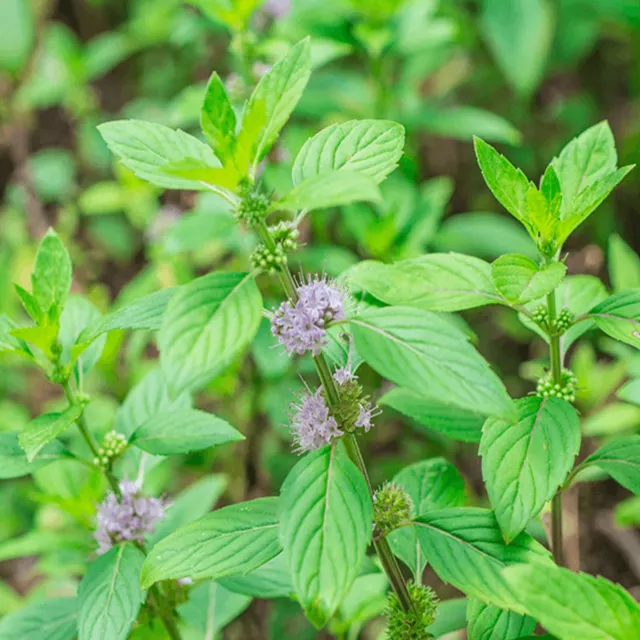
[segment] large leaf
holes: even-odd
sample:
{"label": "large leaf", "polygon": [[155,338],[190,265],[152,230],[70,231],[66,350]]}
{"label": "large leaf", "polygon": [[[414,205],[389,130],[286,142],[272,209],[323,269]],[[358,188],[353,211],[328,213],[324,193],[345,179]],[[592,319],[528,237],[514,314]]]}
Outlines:
{"label": "large leaf", "polygon": [[300,460],[288,475],[281,489],[281,538],[295,593],[307,616],[318,627],[324,626],[335,612],[358,574],[372,533],[372,505],[365,479],[339,443],[311,453]]}
{"label": "large leaf", "polygon": [[485,305],[505,302],[496,290],[491,277],[491,266],[485,261],[469,256],[454,253],[440,254],[436,253],[387,265],[373,261],[363,261],[349,271],[349,279],[359,288],[363,289],[386,304],[409,306],[434,311],[457,311]]}
{"label": "large leaf", "polygon": [[155,455],[176,455],[204,449],[217,445],[243,440],[245,437],[224,420],[206,412],[193,409],[183,409],[172,412],[160,413],[138,427],[131,437],[130,442],[139,448]]}
{"label": "large leaf", "polygon": [[63,445],[57,440],[50,442],[41,448],[29,462],[24,450],[20,445],[18,432],[2,432],[0,436],[0,479],[6,479],[24,476],[38,469],[63,458],[66,454]]}
{"label": "large leaf", "polygon": [[[407,466],[394,476],[393,482],[403,488],[412,499],[415,516],[443,508],[461,506],[465,503],[465,490],[464,481],[455,467],[443,458],[432,458]],[[404,527],[390,533],[388,538],[393,551],[412,571],[418,581],[427,563],[414,527]]]}
{"label": "large leaf", "polygon": [[571,470],[580,446],[580,422],[575,409],[567,402],[558,398],[527,397],[516,401],[517,419],[513,420],[489,418],[484,426],[480,449],[483,476],[491,503],[507,543],[514,539],[539,512],[547,501],[551,499]]}
{"label": "large leaf", "polygon": [[478,508],[459,507],[435,511],[418,517],[415,521],[415,526],[428,562],[441,578],[467,594],[498,607],[526,613],[502,575],[502,570],[508,566],[521,563],[543,563],[544,567],[552,566],[549,553],[538,543],[526,534],[520,534],[509,546],[504,543],[497,521],[491,511]]}
{"label": "large leaf", "polygon": [[467,614],[468,622],[467,634],[468,640],[516,640],[532,634],[537,622],[531,617],[502,609],[486,604],[475,598],[470,598],[468,602]]}
{"label": "large leaf", "polygon": [[589,311],[588,317],[593,319],[600,329],[612,337],[640,349],[640,288],[616,293],[598,304]]}
{"label": "large leaf", "polygon": [[29,463],[33,462],[40,451],[43,447],[55,439],[75,422],[79,418],[82,413],[83,409],[81,405],[74,405],[59,413],[51,413],[43,414],[28,423],[20,434],[19,439],[20,446],[24,449]]}
{"label": "large leaf", "polygon": [[376,182],[380,182],[395,169],[402,154],[404,143],[404,127],[394,122],[382,120],[353,120],[347,122],[334,124],[324,129],[310,139],[303,145],[294,162],[292,171],[293,183],[296,185],[311,177],[334,170],[344,170],[366,174]]}
{"label": "large leaf", "polygon": [[77,603],[75,598],[57,598],[41,602],[33,602],[22,609],[3,618],[0,622],[0,640],[73,640],[76,635]]}
{"label": "large leaf", "polygon": [[288,597],[293,594],[293,587],[283,553],[280,553],[265,564],[244,575],[238,574],[222,578],[218,582],[227,589],[234,592],[260,598],[271,598]]}
{"label": "large leaf", "polygon": [[636,637],[640,624],[640,607],[633,597],[620,586],[600,577],[594,577],[584,573],[578,574],[554,565],[541,566],[533,564],[528,566],[511,567],[504,572],[504,577],[518,599],[530,615],[537,619],[545,628],[560,640],[629,640]]}
{"label": "large leaf", "polygon": [[434,313],[403,307],[389,307],[380,309],[368,309],[350,321],[357,349],[366,362],[380,374],[397,384],[446,404],[488,415],[509,415],[513,413],[513,405],[502,383],[486,362],[469,343],[466,336],[451,324]]}
{"label": "large leaf", "polygon": [[250,343],[258,329],[262,315],[262,300],[253,276],[245,273],[217,272],[196,279],[183,287],[170,301],[158,337],[161,364],[167,380],[175,392],[200,387],[209,382],[236,355]]}
{"label": "large leaf", "polygon": [[591,465],[598,466],[610,475],[623,486],[636,495],[640,495],[640,436],[635,435],[613,440],[603,445],[580,465],[581,469]]}
{"label": "large leaf", "polygon": [[200,118],[201,127],[206,139],[212,147],[217,156],[223,163],[233,154],[235,142],[236,116],[223,84],[218,74],[214,72],[211,76],[207,85]]}
{"label": "large leaf", "polygon": [[123,640],[127,639],[145,596],[139,585],[142,564],[144,560],[144,554],[131,544],[125,543],[117,546],[95,560],[82,580],[78,589],[78,640]]}
{"label": "large leaf", "polygon": [[153,547],[144,563],[141,580],[144,588],[160,580],[173,579],[188,577],[197,580],[204,578],[214,579],[239,573],[247,573],[264,564],[279,553],[281,549],[278,538],[277,498],[262,498],[221,508],[172,533]]}
{"label": "large leaf", "polygon": [[506,254],[494,261],[491,266],[492,279],[497,289],[509,302],[521,304],[543,297],[552,291],[560,284],[566,272],[566,266],[560,262],[554,262],[542,268],[534,261],[526,256],[515,254]]}
{"label": "large leaf", "polygon": [[136,120],[122,120],[103,123],[98,128],[111,151],[121,159],[122,163],[139,177],[159,186],[170,189],[182,189],[205,190],[209,188],[201,176],[197,179],[179,177],[175,174],[186,167],[196,168],[210,172],[220,168],[220,163],[209,146],[192,136],[180,130],[174,130],[163,125]]}

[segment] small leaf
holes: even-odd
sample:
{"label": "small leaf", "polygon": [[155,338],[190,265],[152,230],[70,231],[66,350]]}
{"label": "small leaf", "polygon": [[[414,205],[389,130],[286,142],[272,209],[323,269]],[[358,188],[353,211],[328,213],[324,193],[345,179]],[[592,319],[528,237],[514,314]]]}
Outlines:
{"label": "small leaf", "polygon": [[434,313],[403,307],[389,307],[367,310],[350,320],[356,347],[366,362],[381,375],[393,382],[426,397],[433,398],[439,402],[486,415],[511,415],[514,409],[511,400],[501,382],[486,362],[469,343],[466,336],[451,324]]}
{"label": "small leaf", "polygon": [[475,598],[470,598],[468,602],[467,614],[468,622],[467,634],[468,640],[516,640],[532,634],[537,622],[531,617],[502,609],[486,604]]}
{"label": "small leaf", "polygon": [[200,118],[201,127],[205,137],[220,160],[224,163],[233,155],[235,143],[236,116],[223,84],[218,74],[213,72],[207,85]]}
{"label": "small leaf", "polygon": [[293,184],[297,185],[310,178],[331,171],[342,170],[369,175],[377,184],[395,169],[403,151],[404,141],[404,129],[399,123],[383,120],[353,120],[347,122],[333,124],[306,141],[295,159],[292,171]]}
{"label": "small leaf", "polygon": [[492,277],[498,291],[511,303],[520,304],[541,298],[551,292],[560,284],[566,273],[566,266],[560,262],[553,262],[546,267],[540,268],[536,262],[525,256],[516,254],[505,254],[492,263],[491,268]]}
{"label": "small leaf", "polygon": [[140,589],[139,583],[144,554],[131,544],[125,543],[117,546],[98,558],[91,564],[78,589],[78,630],[79,640],[126,640],[137,617],[145,595]]}
{"label": "small leaf", "polygon": [[281,538],[287,564],[290,570],[295,593],[309,620],[319,628],[324,626],[335,612],[354,581],[363,562],[372,531],[372,505],[365,479],[339,443],[308,454],[299,461],[289,474],[281,489]]}
{"label": "small leaf", "polygon": [[49,229],[39,245],[35,260],[34,271],[32,275],[32,286],[33,296],[39,307],[44,313],[48,313],[52,305],[56,305],[58,318],[70,289],[72,278],[72,265],[68,251],[53,229]]}
{"label": "small leaf", "polygon": [[634,250],[617,234],[613,234],[609,237],[608,254],[608,270],[615,293],[629,289],[640,288],[640,258]]}
{"label": "small leaf", "polygon": [[273,210],[287,210],[296,211],[304,209],[312,210],[342,206],[356,202],[371,202],[381,200],[381,194],[375,181],[370,177],[364,174],[343,170],[336,170],[323,173],[306,179],[293,188],[283,199],[273,204]]}
{"label": "small leaf", "polygon": [[136,176],[153,184],[170,189],[208,190],[208,186],[201,181],[176,177],[171,171],[182,162],[189,161],[195,165],[207,169],[220,168],[220,163],[209,146],[183,131],[171,129],[163,125],[136,120],[120,120],[102,124],[98,128],[109,148]]}
{"label": "small leaf", "polygon": [[20,446],[24,449],[29,463],[33,462],[40,450],[68,428],[79,418],[84,408],[80,405],[73,405],[61,413],[49,413],[43,414],[30,422],[25,426],[19,437]]}
{"label": "small leaf", "polygon": [[598,466],[614,478],[617,482],[636,495],[640,495],[640,436],[630,436],[609,441],[580,464],[580,469],[593,465]]}
{"label": "small leaf", "polygon": [[29,604],[24,608],[5,617],[0,622],[0,640],[73,640],[76,635],[77,602],[75,598],[56,598],[42,602],[35,601]]}
{"label": "small leaf", "polygon": [[636,636],[640,625],[640,605],[620,586],[600,577],[595,577],[582,573],[578,574],[551,564],[547,565],[531,564],[511,567],[504,572],[504,577],[518,599],[530,615],[537,619],[544,627],[560,640],[628,640]]}
{"label": "small leaf", "polygon": [[640,349],[640,288],[616,293],[598,304],[589,311],[588,317],[593,319],[599,328],[613,338]]}
{"label": "small leaf", "polygon": [[17,328],[17,325],[9,318],[5,314],[0,314],[0,352],[11,352],[31,358],[32,354],[26,342],[16,337],[13,333]]}
{"label": "small leaf", "polygon": [[243,440],[245,437],[224,420],[206,412],[193,409],[182,409],[177,411],[160,413],[138,427],[131,436],[130,442],[139,448],[155,455],[176,455],[204,449],[217,445]]}
{"label": "small leaf", "polygon": [[438,510],[418,517],[414,523],[428,562],[442,580],[451,584],[465,593],[497,607],[514,610],[520,613],[526,612],[502,575],[502,570],[509,565],[524,563],[539,563],[545,568],[553,566],[548,552],[527,534],[521,534],[508,546],[504,544],[498,524],[493,513],[485,509],[465,507]]}
{"label": "small leaf", "polygon": [[176,531],[159,542],[150,552],[143,566],[141,584],[145,588],[160,580],[175,579],[187,577],[197,580],[204,578],[217,579],[225,576],[249,572],[264,564],[279,553],[281,549],[278,538],[277,498],[262,498],[221,508]]}
{"label": "small leaf", "polygon": [[552,498],[571,470],[580,446],[580,423],[575,409],[567,402],[558,398],[548,398],[528,397],[515,401],[518,413],[516,420],[488,419],[484,426],[480,449],[483,476],[489,497],[506,542],[511,542],[540,511],[546,502]]}
{"label": "small leaf", "polygon": [[252,341],[258,329],[262,315],[262,300],[253,275],[244,273],[215,272],[196,279],[182,287],[180,291],[169,303],[158,338],[161,364],[167,380],[174,392],[198,388],[206,384]]}

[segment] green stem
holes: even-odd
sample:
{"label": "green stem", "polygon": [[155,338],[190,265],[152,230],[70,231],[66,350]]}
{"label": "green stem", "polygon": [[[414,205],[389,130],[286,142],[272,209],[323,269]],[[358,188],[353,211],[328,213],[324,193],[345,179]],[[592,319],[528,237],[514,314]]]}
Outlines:
{"label": "green stem", "polygon": [[[560,345],[560,338],[555,329],[555,323],[557,312],[556,306],[555,291],[547,295],[547,305],[549,334],[550,356],[550,365],[553,384],[562,384],[562,357]],[[564,566],[563,533],[562,489],[560,489],[553,498],[551,508],[551,542],[552,550],[556,563],[560,566]]]}
{"label": "green stem", "polygon": [[149,589],[148,596],[150,603],[157,613],[164,625],[171,640],[182,640],[182,637],[177,627],[175,620],[172,615],[166,613],[158,604],[158,602],[164,599],[162,594],[157,584],[153,584]]}
{"label": "green stem", "polygon": [[[406,583],[397,560],[393,554],[386,539],[383,538],[374,542],[374,546],[393,589],[401,605],[405,611],[411,610],[413,606]],[[323,354],[313,357],[314,363],[323,388],[325,390],[327,402],[330,408],[335,407],[339,401],[339,394],[332,376],[330,368]],[[364,459],[354,434],[347,434],[341,439],[350,458],[358,467],[366,480],[371,498],[373,495],[373,490]],[[287,264],[285,264],[280,274],[280,279],[286,295],[293,301],[297,301],[297,294],[295,282]],[[269,250],[274,250],[276,246],[275,242],[263,220],[255,227],[261,240]]]}

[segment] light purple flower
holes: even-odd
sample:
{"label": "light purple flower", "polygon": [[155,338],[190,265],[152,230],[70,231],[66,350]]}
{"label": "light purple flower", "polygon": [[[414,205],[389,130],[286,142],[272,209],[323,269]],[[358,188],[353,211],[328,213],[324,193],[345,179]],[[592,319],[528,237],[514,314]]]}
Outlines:
{"label": "light purple flower", "polygon": [[348,366],[336,370],[333,375],[333,378],[336,383],[341,386],[346,384],[357,379],[357,376],[352,372]]}
{"label": "light purple flower", "polygon": [[363,428],[367,433],[373,425],[372,421],[374,417],[377,413],[373,406],[369,402],[359,403],[359,413],[358,418],[354,421],[354,426],[358,428]]}
{"label": "light purple flower", "polygon": [[263,12],[271,17],[276,18],[280,18],[285,16],[291,9],[291,0],[266,0],[266,1],[262,8]]}
{"label": "light purple flower", "polygon": [[329,444],[332,438],[343,435],[335,419],[331,414],[322,393],[322,388],[318,388],[315,393],[305,392],[298,404],[293,405],[294,411],[291,422],[294,440],[296,444],[295,451],[300,453],[315,450]]}
{"label": "light purple flower", "polygon": [[278,338],[279,344],[283,345],[290,356],[294,353],[302,355],[308,351],[317,356],[327,343],[326,326],[331,322],[342,320],[345,316],[344,311],[345,294],[333,283],[322,277],[316,276],[305,281],[297,287],[298,301],[294,304],[289,301],[284,301],[275,312],[272,321],[272,334]]}
{"label": "light purple flower", "polygon": [[106,552],[119,542],[124,541],[134,541],[143,542],[145,534],[154,532],[156,522],[164,518],[167,505],[163,500],[152,497],[146,497],[141,494],[140,488],[136,482],[122,481],[119,486],[122,495],[120,499],[113,493],[108,494],[99,507],[97,515],[97,524],[94,536],[99,546],[97,551],[99,555]]}

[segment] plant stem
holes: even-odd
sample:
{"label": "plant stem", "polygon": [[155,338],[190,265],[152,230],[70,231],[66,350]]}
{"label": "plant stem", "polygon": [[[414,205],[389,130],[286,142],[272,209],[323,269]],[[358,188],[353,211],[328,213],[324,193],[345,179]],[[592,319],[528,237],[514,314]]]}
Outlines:
{"label": "plant stem", "polygon": [[[400,567],[385,538],[373,542],[374,546],[391,585],[403,609],[407,611],[413,608],[406,582],[401,571]],[[327,402],[330,408],[335,407],[339,401],[339,394],[332,376],[330,368],[323,353],[313,357],[314,363],[323,388],[325,390]],[[364,459],[354,434],[348,433],[341,439],[350,458],[358,467],[366,480],[370,496],[373,497],[373,490]],[[288,264],[284,264],[280,273],[280,280],[287,297],[295,302],[297,298],[296,286]],[[276,246],[275,242],[263,220],[255,227],[261,240],[267,248],[272,251]]]}
{"label": "plant stem", "polygon": [[[560,344],[560,338],[555,329],[555,323],[557,311],[556,306],[555,291],[547,295],[547,305],[549,334],[550,356],[550,365],[553,384],[562,384],[562,358]],[[557,492],[552,501],[551,510],[551,542],[552,550],[556,563],[560,566],[564,566],[563,532],[562,487]]]}
{"label": "plant stem", "polygon": [[172,615],[168,615],[158,604],[158,601],[163,599],[162,593],[156,583],[149,588],[148,595],[151,604],[162,621],[171,640],[182,640],[182,637],[178,629],[175,621]]}

